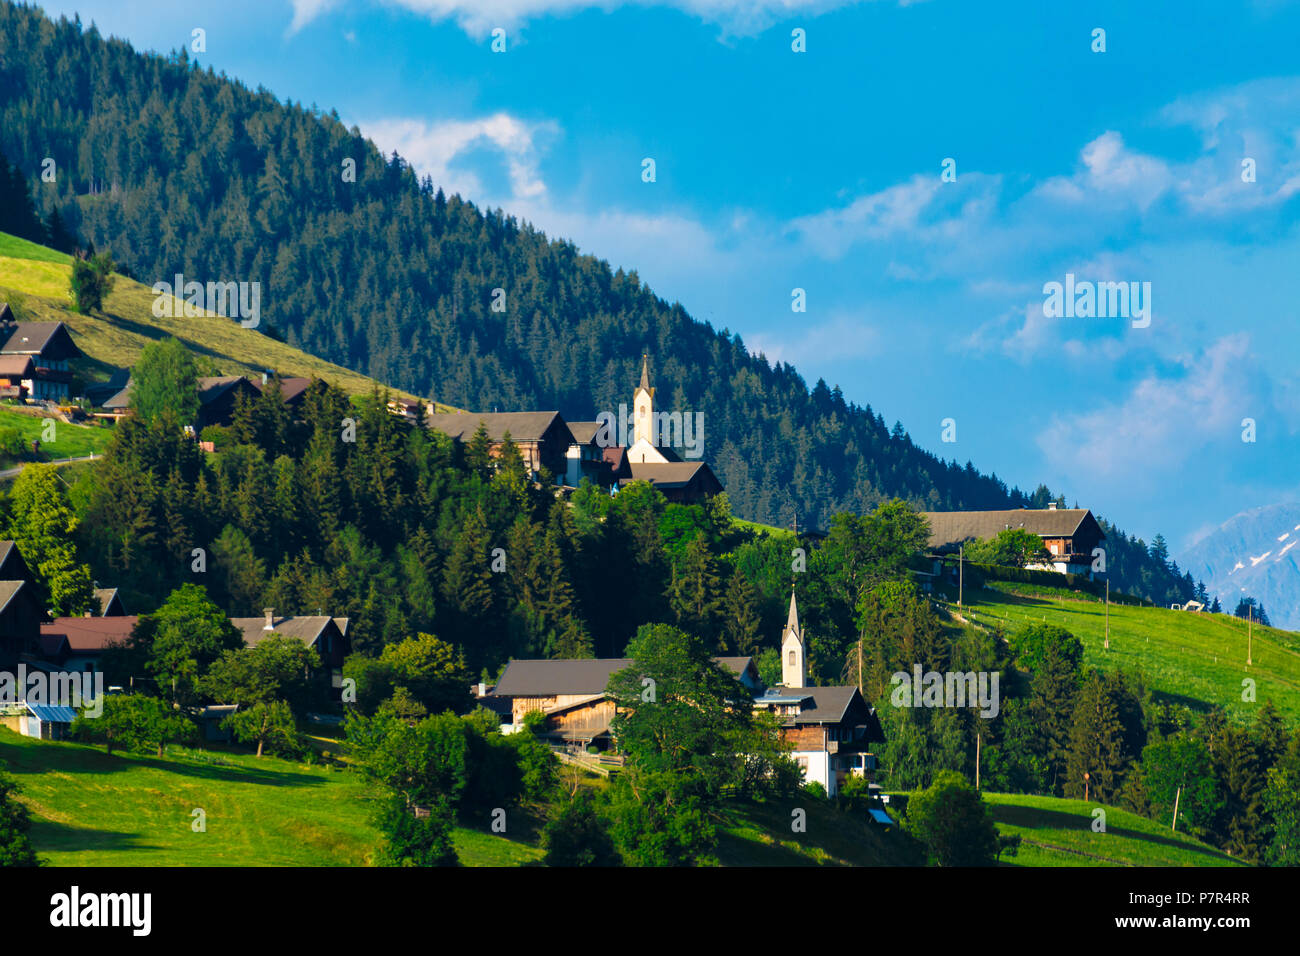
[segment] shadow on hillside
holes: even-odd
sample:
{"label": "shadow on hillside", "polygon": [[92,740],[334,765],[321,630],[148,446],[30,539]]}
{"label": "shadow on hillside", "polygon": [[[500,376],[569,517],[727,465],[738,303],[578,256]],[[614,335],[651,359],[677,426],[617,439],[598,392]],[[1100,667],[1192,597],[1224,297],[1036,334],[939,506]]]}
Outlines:
{"label": "shadow on hillside", "polygon": [[[991,808],[996,822],[1031,829],[1090,830],[1092,819],[1063,811],[1047,810],[1026,806],[999,804],[992,804]],[[1233,860],[1230,856],[1214,849],[1196,844],[1183,842],[1173,838],[1107,824],[1105,835],[1110,835],[1130,838],[1223,860]]]}
{"label": "shadow on hillside", "polygon": [[12,741],[26,740],[8,731],[0,735],[0,768],[16,774],[32,774],[45,772],[101,774],[119,773],[136,768],[146,768],[166,773],[206,780],[274,786],[320,785],[325,781],[317,775],[226,764],[209,764],[187,757],[160,759],[155,756],[132,754],[124,756],[114,753],[111,757],[102,749],[74,743],[52,742],[21,744]]}
{"label": "shadow on hillside", "polygon": [[1167,691],[1152,689],[1152,698],[1159,702],[1181,705],[1195,712],[1206,713],[1213,709],[1213,705],[1205,700]]}
{"label": "shadow on hillside", "polygon": [[214,359],[230,359],[228,355],[211,348],[198,341],[178,335],[170,331],[121,316],[115,313],[105,313],[106,318],[113,327],[154,340],[175,337],[193,353],[207,356]]}
{"label": "shadow on hillside", "polygon": [[38,856],[50,852],[75,852],[79,851],[98,852],[160,849],[160,847],[142,842],[139,834],[81,828],[33,816],[31,830],[32,843],[38,848]]}

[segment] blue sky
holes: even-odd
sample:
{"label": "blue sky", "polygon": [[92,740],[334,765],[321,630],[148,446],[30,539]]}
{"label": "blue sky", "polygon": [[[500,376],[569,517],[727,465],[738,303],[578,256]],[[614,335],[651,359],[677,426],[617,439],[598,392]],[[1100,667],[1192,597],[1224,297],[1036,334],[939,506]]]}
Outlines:
{"label": "blue sky", "polygon": [[[917,443],[1030,489],[1040,480],[1145,538],[1163,530],[1175,552],[1241,510],[1300,497],[1300,222],[1300,3],[1279,0],[1151,5],[1098,2],[1056,11],[1057,4],[806,0],[685,0],[589,3],[584,0],[237,0],[208,4],[89,2],[46,5],[155,51],[188,46],[194,27],[207,31],[201,62],[282,97],[330,109],[452,191],[516,214],[642,276],[659,294],[718,326],[740,332],[750,348],[842,387],[847,397],[903,422]],[[1127,318],[1045,318],[1043,286],[1069,273],[1081,280],[1151,283],[1151,325],[1136,329]],[[807,313],[791,312],[793,288],[806,289]],[[641,182],[643,158],[655,158],[657,182]],[[956,419],[956,443],[941,442],[943,419]],[[493,28],[505,29],[506,53],[491,52]],[[1242,442],[1242,419],[1256,420],[1257,441]],[[793,29],[806,30],[806,52],[791,51]],[[956,182],[941,181],[944,159],[956,160]],[[1242,160],[1254,160],[1255,182],[1243,182]],[[1105,52],[1093,52],[1095,28],[1105,29]]]}

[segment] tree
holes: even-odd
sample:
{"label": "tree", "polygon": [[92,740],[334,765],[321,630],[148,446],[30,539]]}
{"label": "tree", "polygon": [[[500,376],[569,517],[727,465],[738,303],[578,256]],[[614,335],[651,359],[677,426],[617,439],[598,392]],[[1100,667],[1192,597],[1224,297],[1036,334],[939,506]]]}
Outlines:
{"label": "tree", "polygon": [[377,659],[353,654],[344,663],[344,676],[356,680],[357,704],[363,713],[373,713],[382,701],[392,696],[397,688],[403,688],[430,713],[446,711],[464,712],[470,708],[471,700],[468,690],[470,680],[463,653],[433,635],[421,633],[416,637],[386,646]]}
{"label": "tree", "polygon": [[54,465],[30,464],[17,476],[9,497],[8,537],[16,543],[36,578],[43,606],[50,609],[55,616],[80,614],[91,609],[94,600],[93,585],[89,566],[78,561],[72,538],[80,523]]}
{"label": "tree", "polygon": [[192,355],[178,339],[169,337],[145,346],[136,365],[132,370],[130,398],[131,406],[142,421],[149,422],[168,416],[178,425],[190,425],[195,422],[199,406],[197,373]]}
{"label": "tree", "polygon": [[687,544],[682,560],[673,570],[669,591],[670,603],[678,626],[698,635],[711,646],[716,645],[717,621],[722,604],[716,564],[703,534],[698,534]]}
{"label": "tree", "polygon": [[173,701],[185,705],[197,703],[200,678],[223,651],[236,649],[242,646],[242,636],[224,613],[208,597],[203,586],[187,583],[172,592],[158,610],[140,618],[130,640],[147,654],[145,667],[157,679],[160,691],[169,695]]}
{"label": "tree", "polygon": [[[775,729],[757,726],[750,694],[738,680],[713,661],[708,646],[698,637],[667,625],[643,625],[626,651],[634,664],[610,676],[608,692],[618,711],[610,727],[631,762],[647,771],[664,772],[684,791],[715,798],[728,785],[737,785],[748,779],[756,767],[772,767],[788,761]],[[771,733],[766,740],[756,730]]]}
{"label": "tree", "polygon": [[252,647],[227,650],[213,663],[200,683],[201,690],[219,703],[249,706],[283,700],[292,707],[306,705],[310,691],[308,674],[322,665],[316,650],[293,638],[288,638],[272,632]]}
{"label": "tree", "polygon": [[266,749],[287,756],[295,756],[303,751],[303,743],[297,729],[293,714],[287,702],[278,700],[256,703],[249,707],[239,709],[224,719],[221,726],[231,731],[234,737],[242,743],[257,743],[256,757],[262,757]]}
{"label": "tree", "polygon": [[0,868],[11,867],[33,867],[41,865],[30,840],[30,815],[26,806],[18,801],[19,785],[9,776],[0,772]]}
{"label": "tree", "polygon": [[73,259],[70,283],[70,292],[76,311],[85,315],[94,310],[102,310],[104,300],[112,291],[115,281],[113,274],[116,267],[109,253],[101,253],[85,259],[79,257]]}
{"label": "tree", "polygon": [[1066,763],[1065,794],[1075,798],[1086,796],[1094,802],[1114,803],[1129,763],[1124,747],[1124,729],[1120,714],[1117,689],[1105,678],[1094,670],[1084,682],[1077,696],[1071,725]]}
{"label": "tree", "polygon": [[375,823],[387,840],[380,856],[380,865],[432,867],[458,866],[459,862],[452,839],[454,814],[447,800],[441,797],[427,807],[416,809],[407,805],[399,796],[394,795],[381,802]]}
{"label": "tree", "polygon": [[545,848],[544,864],[553,867],[601,867],[618,865],[620,858],[609,835],[608,828],[597,812],[595,800],[590,790],[579,790],[570,800],[562,803],[543,827],[540,844]]}
{"label": "tree", "polygon": [[1010,567],[1023,568],[1034,559],[1047,554],[1042,541],[1038,535],[1021,528],[1000,530],[994,537],[972,543],[965,548],[964,557],[975,563]]}
{"label": "tree", "polygon": [[995,861],[999,847],[998,835],[990,810],[964,776],[954,771],[940,771],[929,788],[912,792],[909,798],[904,828],[924,844],[931,858],[940,866],[988,866]]}
{"label": "tree", "polygon": [[113,753],[113,747],[130,752],[144,752],[155,751],[159,757],[163,756],[167,741],[191,741],[196,735],[196,727],[190,719],[160,699],[140,694],[114,694],[103,697],[103,712],[96,718],[82,710],[69,730],[76,738],[89,742],[103,742],[109,755]]}
{"label": "tree", "polygon": [[1180,825],[1183,829],[1195,833],[1204,833],[1211,827],[1223,802],[1213,770],[1209,751],[1203,741],[1183,735],[1151,743],[1143,750],[1141,763],[1142,779],[1151,809],[1161,822],[1172,826],[1174,808],[1177,803]]}

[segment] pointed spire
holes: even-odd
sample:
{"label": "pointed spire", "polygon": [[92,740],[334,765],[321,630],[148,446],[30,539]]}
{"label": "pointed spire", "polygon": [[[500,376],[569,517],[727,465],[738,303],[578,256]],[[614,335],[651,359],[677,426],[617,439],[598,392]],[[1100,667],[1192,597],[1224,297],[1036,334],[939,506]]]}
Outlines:
{"label": "pointed spire", "polygon": [[643,353],[643,363],[639,387],[648,392],[650,389],[648,377],[648,353]]}
{"label": "pointed spire", "polygon": [[792,588],[791,599],[786,627],[786,631],[793,633],[802,640],[799,628],[798,616],[795,593]]}

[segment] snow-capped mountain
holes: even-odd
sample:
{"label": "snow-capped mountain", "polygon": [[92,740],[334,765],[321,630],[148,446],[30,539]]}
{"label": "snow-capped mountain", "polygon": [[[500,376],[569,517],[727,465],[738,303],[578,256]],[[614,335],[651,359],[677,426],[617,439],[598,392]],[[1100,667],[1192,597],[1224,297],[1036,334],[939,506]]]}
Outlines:
{"label": "snow-capped mountain", "polygon": [[1300,503],[1282,503],[1244,511],[1225,522],[1186,551],[1180,564],[1196,579],[1204,580],[1211,597],[1217,594],[1225,612],[1231,613],[1241,596],[1251,595],[1261,602],[1273,626],[1300,630]]}

